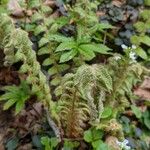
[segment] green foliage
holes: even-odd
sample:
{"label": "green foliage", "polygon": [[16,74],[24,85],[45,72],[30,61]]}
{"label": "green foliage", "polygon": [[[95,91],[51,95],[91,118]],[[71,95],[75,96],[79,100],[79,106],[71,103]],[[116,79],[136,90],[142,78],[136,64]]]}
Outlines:
{"label": "green foliage", "polygon": [[[112,28],[112,26],[108,24],[101,23],[101,24],[98,23],[98,19],[94,11],[92,10],[96,10],[96,3],[87,1],[87,3],[79,1],[80,2],[77,2],[73,8],[69,7],[68,8],[68,19],[69,17],[68,23],[68,25],[71,20],[75,25],[76,27],[76,34],[72,37],[68,37],[61,35],[53,34],[49,36],[51,40],[60,43],[58,47],[56,48],[56,52],[61,52],[60,63],[65,62],[71,60],[75,57],[80,57],[81,59],[81,64],[83,63],[82,61],[89,60],[93,59],[96,55],[95,54],[96,52],[102,54],[108,54],[111,49],[106,46],[103,43],[99,44],[97,43],[104,41],[102,40],[99,41],[95,40],[100,38],[101,37],[96,37],[95,33],[100,32],[101,35],[104,31],[106,29]],[[58,37],[61,36],[61,39]],[[94,39],[91,37],[95,37]]]}
{"label": "green foliage", "polygon": [[[32,87],[31,89],[33,93],[37,94],[38,98],[41,99],[46,100],[44,101],[48,103],[48,106],[51,101],[51,98],[49,86],[48,86],[46,77],[45,76],[42,72],[39,64],[36,59],[36,55],[34,51],[33,51],[31,47],[32,43],[30,41],[26,32],[20,29],[15,29],[12,23],[10,18],[7,15],[3,14],[2,13],[0,17],[2,21],[0,24],[0,25],[4,30],[1,31],[1,34],[4,35],[4,38],[2,39],[1,46],[4,50],[5,56],[5,60],[4,65],[8,66],[20,61],[24,62],[23,63],[19,71],[22,73],[27,73],[28,75],[26,82],[32,85]],[[9,29],[8,31],[6,30]],[[9,25],[8,23],[9,21]]]}
{"label": "green foliage", "polygon": [[1,0],[0,3],[0,13],[7,13],[8,11],[7,10],[7,6],[8,0]]}
{"label": "green foliage", "polygon": [[144,0],[144,4],[147,6],[150,6],[150,0]]}
{"label": "green foliage", "polygon": [[97,130],[94,128],[92,128],[84,132],[84,140],[89,143],[91,143],[92,146],[94,150],[104,149],[105,150],[109,150],[109,147],[106,145],[108,144],[106,144],[101,140],[103,136],[103,131],[101,130]]}
{"label": "green foliage", "polygon": [[[128,118],[123,119],[127,121],[122,125],[127,127],[122,131],[122,127],[117,121],[118,113],[123,111],[131,106],[132,111],[140,123],[148,130],[149,128],[149,112],[148,110],[143,113],[134,104],[132,100],[134,95],[132,91],[134,86],[141,81],[144,75],[150,72],[140,64],[136,62],[136,58],[135,54],[148,61],[148,53],[142,49],[146,46],[146,50],[150,46],[149,29],[149,10],[144,10],[141,14],[138,22],[134,26],[137,32],[131,39],[133,44],[138,48],[129,47],[125,48],[123,55],[116,54],[112,57],[100,57],[99,61],[105,63],[97,64],[94,58],[102,54],[104,55],[108,54],[113,55],[110,48],[105,45],[106,41],[106,36],[113,38],[106,30],[114,28],[110,24],[104,23],[99,23],[99,19],[96,15],[97,7],[97,1],[81,0],[74,2],[70,1],[71,5],[66,5],[61,1],[55,1],[56,7],[50,7],[45,5],[45,1],[37,0],[32,0],[28,1],[19,1],[22,6],[25,13],[25,18],[21,20],[21,28],[16,29],[11,20],[6,14],[0,14],[0,50],[4,52],[5,56],[4,65],[9,66],[21,61],[19,72],[27,75],[25,84],[22,83],[18,86],[4,86],[5,94],[1,96],[0,100],[4,100],[8,101],[4,105],[4,109],[9,109],[11,106],[16,105],[16,114],[24,107],[25,102],[30,98],[31,93],[37,95],[38,100],[42,100],[49,108],[51,114],[47,116],[50,125],[54,131],[59,132],[60,139],[55,138],[42,137],[41,142],[46,150],[51,150],[56,149],[59,142],[63,145],[64,150],[70,150],[78,148],[82,143],[75,141],[84,137],[84,141],[88,143],[94,150],[109,150],[109,147],[103,142],[106,136],[114,136],[120,139],[124,138],[123,131],[127,134],[134,134],[130,127]],[[109,9],[111,7],[114,9],[109,11],[109,16],[114,17],[114,22],[120,21],[124,22],[123,11],[119,7],[107,5]],[[59,17],[51,14],[58,8],[59,10]],[[10,142],[7,146],[16,148],[16,143]],[[32,140],[35,145],[38,144],[36,136]],[[42,66],[46,77],[41,70],[41,58],[42,60]],[[38,62],[36,58],[36,53],[40,57]],[[136,1],[136,5],[140,5],[140,1]],[[29,31],[29,35],[21,29]],[[148,7],[148,0],[145,0],[145,3]],[[32,16],[27,14],[32,10]],[[61,9],[65,10],[64,17]],[[30,43],[29,36],[34,43]],[[71,73],[66,73],[69,69]],[[37,49],[33,47],[37,45]]]}
{"label": "green foliage", "polygon": [[99,130],[94,129],[96,128],[92,128],[84,132],[84,140],[87,142],[91,142],[97,140],[102,139],[103,135],[103,131]]}
{"label": "green foliage", "polygon": [[[99,24],[98,19],[95,12],[96,11],[97,3],[88,1],[86,3],[81,1],[77,1],[74,7],[66,6],[67,14],[69,16],[61,16],[58,18],[54,18],[53,15],[49,16],[52,12],[51,8],[46,6],[43,1],[38,1],[32,0],[27,2],[25,9],[31,9],[37,8],[29,19],[30,21],[29,23],[25,22],[23,28],[28,31],[32,31],[36,37],[42,34],[41,38],[38,42],[39,47],[38,50],[38,55],[47,55],[43,61],[42,65],[48,68],[48,74],[51,76],[50,81],[50,85],[56,87],[51,91],[55,93],[57,88],[60,84],[62,79],[62,75],[70,68],[70,65],[66,62],[74,59],[73,66],[78,66],[78,64],[83,64],[85,61],[93,59],[97,53],[102,54],[109,54],[110,48],[103,44],[102,45],[103,39],[100,37],[104,35],[105,30],[112,28],[112,26],[108,24],[103,23]],[[70,25],[75,27],[75,34],[71,36],[69,35],[60,34],[60,31],[63,27],[68,28]],[[77,64],[76,58],[80,58]],[[55,2],[58,3],[60,2]]]}
{"label": "green foliage", "polygon": [[111,49],[106,46],[102,44],[100,45],[93,43],[91,43],[91,42],[87,40],[88,41],[83,40],[83,42],[81,39],[77,39],[77,41],[73,40],[69,40],[65,42],[63,42],[56,48],[56,52],[63,52],[60,58],[60,63],[62,63],[70,60],[74,58],[74,57],[79,55],[79,56],[83,57],[83,60],[89,60],[93,59],[96,55],[95,56],[95,52],[102,54],[109,54],[109,52],[107,52]]}
{"label": "green foliage", "polygon": [[7,142],[6,146],[7,150],[15,150],[17,148],[19,140],[19,139],[15,137],[11,139]]}
{"label": "green foliage", "polygon": [[81,95],[76,87],[76,86],[73,81],[74,79],[74,75],[72,74],[67,74],[64,78],[62,82],[62,86],[59,87],[58,90],[62,88],[61,95],[58,107],[60,111],[59,114],[62,124],[63,122],[62,126],[65,131],[65,135],[69,138],[74,138],[79,137],[83,134],[83,130],[82,126],[84,126],[86,120],[87,121],[88,119],[89,111],[88,107],[85,102],[84,99],[82,99]]}
{"label": "green foliage", "polygon": [[[87,121],[92,124],[95,124],[99,129],[103,129],[111,134],[117,134],[122,136],[121,127],[117,122],[114,123],[112,118],[116,118],[116,115],[127,107],[129,107],[129,101],[133,96],[131,91],[134,85],[141,80],[141,77],[145,74],[150,73],[145,68],[136,62],[133,61],[130,57],[131,52],[127,50],[125,56],[115,56],[108,59],[108,64],[103,65],[99,65],[95,64],[90,66],[91,65],[83,65],[77,69],[76,74],[68,74],[64,76],[61,86],[57,88],[57,95],[61,95],[60,100],[58,103],[59,113],[60,118],[61,122],[63,122],[62,126],[65,131],[66,137],[79,137],[83,134],[83,130],[82,125]],[[114,127],[113,128],[113,124],[116,124]],[[111,112],[113,107],[113,113]],[[119,57],[119,59],[116,58]],[[122,74],[119,73],[122,72]]]}
{"label": "green foliage", "polygon": [[134,105],[131,105],[131,108],[136,117],[140,119],[142,116],[142,114],[139,108]]}
{"label": "green foliage", "polygon": [[149,130],[150,128],[149,123],[150,125],[150,118],[149,120],[150,116],[150,111],[148,110],[147,110],[142,114],[143,120],[143,121],[145,125]]}
{"label": "green foliage", "polygon": [[6,102],[5,103],[3,109],[6,110],[13,106],[14,104],[15,106],[15,113],[17,114],[24,108],[25,102],[29,99],[31,95],[29,85],[24,81],[22,81],[19,86],[6,86],[4,87],[5,95],[4,93],[1,97],[0,95],[0,101],[8,101]]}
{"label": "green foliage", "polygon": [[111,107],[107,107],[107,105],[104,109],[103,114],[102,112],[101,118],[107,118],[111,116],[113,112]]}
{"label": "green foliage", "polygon": [[63,149],[66,150],[73,150],[73,149],[78,147],[79,146],[79,142],[75,141],[71,141],[67,139],[65,139]]}
{"label": "green foliage", "polygon": [[44,145],[45,149],[46,150],[54,150],[58,144],[59,143],[58,139],[54,137],[52,138],[46,137],[42,137],[41,140],[42,145]]}
{"label": "green foliage", "polygon": [[150,16],[150,11],[147,9],[143,10],[140,14],[140,17],[139,21],[137,21],[134,25],[135,28],[137,32],[137,34],[132,36],[131,38],[131,42],[135,45],[137,46],[137,50],[136,51],[138,55],[142,58],[146,60],[150,58],[149,57],[148,55],[142,47],[142,44],[147,45],[149,48],[150,44],[150,38],[148,34],[148,30],[150,29],[149,25],[150,23],[149,14]]}

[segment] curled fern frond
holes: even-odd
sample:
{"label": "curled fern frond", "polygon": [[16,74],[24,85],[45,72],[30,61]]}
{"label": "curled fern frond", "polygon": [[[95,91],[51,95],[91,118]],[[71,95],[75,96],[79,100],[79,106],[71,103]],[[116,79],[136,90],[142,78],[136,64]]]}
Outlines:
{"label": "curled fern frond", "polygon": [[95,65],[90,66],[88,65],[84,65],[80,67],[77,71],[75,75],[74,81],[76,85],[78,85],[79,88],[83,96],[87,101],[88,104],[90,108],[91,114],[91,121],[98,119],[98,117],[103,111],[103,103],[105,100],[105,93],[107,92],[111,92],[112,90],[112,78],[108,70],[105,66],[95,64]]}
{"label": "curled fern frond", "polygon": [[79,93],[77,88],[74,84],[73,79],[74,75],[73,74],[69,74],[64,77],[62,88],[63,88],[62,94],[60,98],[60,104],[59,106],[60,110],[61,122],[63,122],[63,126],[65,130],[65,135],[68,137],[73,138],[80,137],[83,133],[83,129],[85,126],[85,121],[87,121],[88,120],[89,112],[90,114],[89,109],[85,102],[81,97],[80,93]]}

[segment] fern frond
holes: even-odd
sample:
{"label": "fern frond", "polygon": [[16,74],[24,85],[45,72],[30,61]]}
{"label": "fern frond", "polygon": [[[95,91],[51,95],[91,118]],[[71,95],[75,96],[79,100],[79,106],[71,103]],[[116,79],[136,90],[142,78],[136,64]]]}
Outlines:
{"label": "fern frond", "polygon": [[27,74],[27,82],[32,85],[31,89],[33,93],[37,94],[37,96],[39,100],[43,100],[44,104],[45,104],[49,107],[50,105],[51,109],[54,105],[53,101],[51,101],[51,97],[49,85],[47,81],[46,77],[41,70],[41,69],[40,65],[36,59],[36,55],[35,51],[32,50],[32,44],[28,37],[28,33],[20,29],[15,29],[15,28],[11,20],[7,15],[3,14],[1,14],[0,17],[1,23],[0,21],[0,26],[1,26],[3,30],[0,30],[2,36],[3,34],[5,38],[1,38],[2,42],[1,41],[2,44],[1,45],[4,50],[5,56],[5,61],[4,65],[11,65],[19,61],[22,61],[22,66],[21,66],[19,71]]}
{"label": "fern frond", "polygon": [[67,74],[62,81],[62,86],[63,90],[62,94],[60,98],[60,104],[59,106],[60,110],[61,122],[63,122],[63,126],[65,130],[65,135],[70,138],[80,137],[83,133],[83,131],[82,127],[85,126],[84,122],[88,120],[89,110],[88,106],[83,102],[85,101],[81,98],[80,94],[75,86],[73,82],[74,74]]}

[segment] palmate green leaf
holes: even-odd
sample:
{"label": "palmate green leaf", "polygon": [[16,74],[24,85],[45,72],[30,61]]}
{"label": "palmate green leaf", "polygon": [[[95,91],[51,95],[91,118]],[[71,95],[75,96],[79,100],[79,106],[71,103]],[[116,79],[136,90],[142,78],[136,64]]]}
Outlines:
{"label": "palmate green leaf", "polygon": [[90,130],[88,130],[84,132],[84,140],[89,143],[90,141],[91,143],[93,139],[92,138],[92,131]]}
{"label": "palmate green leaf", "polygon": [[139,36],[135,35],[134,34],[131,38],[131,40],[132,44],[136,45],[140,45],[140,43]]}
{"label": "palmate green leaf", "polygon": [[67,50],[70,50],[76,47],[76,45],[75,41],[67,41],[62,43],[56,48],[56,52]]}
{"label": "palmate green leaf", "polygon": [[102,138],[103,136],[103,131],[102,130],[98,130],[95,128],[90,128],[90,129],[84,132],[84,139],[86,142],[90,142],[98,140]]}
{"label": "palmate green leaf", "polygon": [[40,6],[40,0],[30,0],[28,4],[29,7],[32,8],[36,8]]}
{"label": "palmate green leaf", "polygon": [[45,46],[41,48],[38,50],[38,55],[49,54],[50,54],[51,49],[47,46]]}
{"label": "palmate green leaf", "polygon": [[150,111],[147,110],[143,113],[144,123],[149,130],[150,128]]}
{"label": "palmate green leaf", "polygon": [[61,79],[57,77],[53,78],[55,79],[52,79],[50,83],[52,84],[50,85],[57,86],[61,81]]}
{"label": "palmate green leaf", "polygon": [[44,19],[43,18],[43,16],[39,13],[37,12],[33,14],[31,19],[33,23],[34,22]]}
{"label": "palmate green leaf", "polygon": [[49,34],[48,37],[49,40],[52,41],[61,42],[59,43],[63,42],[72,41],[74,39],[70,37],[66,37],[62,35],[58,34]]}
{"label": "palmate green leaf", "polygon": [[64,141],[64,145],[63,149],[66,150],[72,150],[78,147],[80,144],[78,141],[73,141],[66,139]]}
{"label": "palmate green leaf", "polygon": [[131,105],[131,108],[136,117],[140,119],[142,116],[142,114],[139,108],[134,105]]}
{"label": "palmate green leaf", "polygon": [[42,137],[41,140],[42,145],[46,146],[45,147],[45,150],[53,150],[53,148],[54,148],[58,145],[59,141],[58,139],[54,137],[52,138],[50,138],[46,136],[47,137]]}
{"label": "palmate green leaf", "polygon": [[101,143],[98,145],[97,144],[96,150],[111,150],[107,144],[103,142]]}
{"label": "palmate green leaf", "polygon": [[42,64],[43,66],[47,66],[53,64],[54,62],[54,60],[50,58],[46,58],[43,62]]}
{"label": "palmate green leaf", "polygon": [[94,149],[98,150],[99,146],[103,143],[102,140],[98,139],[98,140],[92,142],[92,145]]}
{"label": "palmate green leaf", "polygon": [[58,71],[58,69],[54,66],[52,67],[48,70],[48,72],[51,76],[52,75],[56,74]]}
{"label": "palmate green leaf", "polygon": [[112,114],[112,108],[110,107],[105,107],[103,113],[102,112],[101,118],[107,118],[111,116]]}
{"label": "palmate green leaf", "polygon": [[147,59],[148,57],[145,51],[140,47],[139,46],[136,50],[136,54],[142,58],[143,59]]}
{"label": "palmate green leaf", "polygon": [[42,145],[44,145],[45,146],[45,150],[52,150],[50,145],[50,141],[49,137],[42,137],[41,140]]}
{"label": "palmate green leaf", "polygon": [[59,64],[58,67],[60,72],[62,72],[68,69],[69,69],[70,66],[67,64]]}
{"label": "palmate green leaf", "polygon": [[79,46],[81,47],[80,48],[85,50],[89,49],[88,50],[94,51],[92,52],[97,52],[103,54],[110,54],[110,52],[107,52],[111,50],[111,49],[106,46],[102,44],[96,45],[98,44],[83,44]]}
{"label": "palmate green leaf", "polygon": [[78,53],[76,49],[72,49],[71,51],[63,53],[60,58],[60,63],[62,63],[70,60],[74,57],[76,57],[74,56],[78,54],[76,53]]}
{"label": "palmate green leaf", "polygon": [[52,137],[54,138],[50,138],[51,147],[54,148],[58,145],[59,141],[56,137]]}
{"label": "palmate green leaf", "polygon": [[96,139],[101,139],[102,138],[104,134],[103,131],[95,128],[92,128],[91,132],[92,130],[92,135],[93,141],[98,140]]}
{"label": "palmate green leaf", "polygon": [[41,25],[40,25],[36,27],[34,31],[34,34],[37,35],[41,33],[46,31],[47,30],[45,26]]}
{"label": "palmate green leaf", "polygon": [[40,39],[39,43],[39,47],[41,47],[48,43],[50,41],[45,37],[44,37]]}
{"label": "palmate green leaf", "polygon": [[85,47],[80,46],[79,50],[78,48],[79,52],[79,53],[83,55],[85,60],[92,60],[95,56],[95,54],[92,50],[88,49]]}
{"label": "palmate green leaf", "polygon": [[109,29],[113,28],[113,26],[107,23],[97,23],[99,24],[95,24],[92,28],[90,28],[89,32],[91,33],[95,33],[97,31],[103,31],[105,29]]}
{"label": "palmate green leaf", "polygon": [[145,35],[146,36],[141,36],[140,38],[140,42],[143,42],[141,43],[148,45],[146,46],[150,46],[150,37]]}

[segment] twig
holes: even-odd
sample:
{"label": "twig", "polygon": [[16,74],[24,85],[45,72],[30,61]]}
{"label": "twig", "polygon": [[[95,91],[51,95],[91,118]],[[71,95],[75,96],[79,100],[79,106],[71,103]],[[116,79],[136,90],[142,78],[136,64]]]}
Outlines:
{"label": "twig", "polygon": [[47,120],[49,124],[49,125],[53,130],[55,134],[56,138],[57,137],[60,142],[61,140],[61,133],[58,127],[52,119],[50,115],[50,113],[47,108],[45,108]]}

